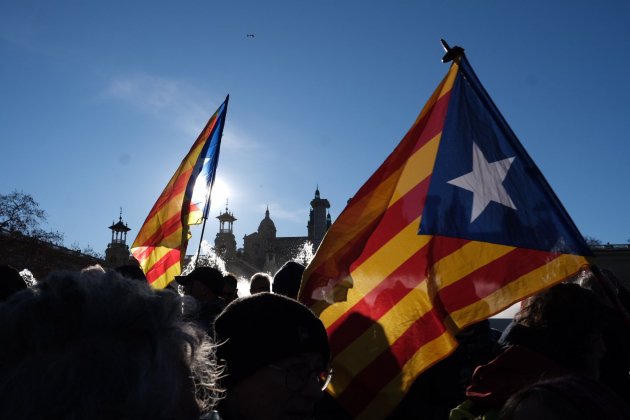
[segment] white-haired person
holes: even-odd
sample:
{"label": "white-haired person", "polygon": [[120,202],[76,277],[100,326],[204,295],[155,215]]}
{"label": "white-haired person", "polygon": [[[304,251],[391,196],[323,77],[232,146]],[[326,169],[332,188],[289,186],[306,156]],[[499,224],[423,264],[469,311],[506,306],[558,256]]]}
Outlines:
{"label": "white-haired person", "polygon": [[180,296],[172,292],[152,290],[147,284],[124,278],[114,272],[92,272],[88,275],[71,272],[54,273],[32,288],[19,292],[0,307],[0,419],[197,419],[210,410],[219,392],[215,382],[219,372],[214,361],[213,348],[206,334],[193,325],[182,321]]}

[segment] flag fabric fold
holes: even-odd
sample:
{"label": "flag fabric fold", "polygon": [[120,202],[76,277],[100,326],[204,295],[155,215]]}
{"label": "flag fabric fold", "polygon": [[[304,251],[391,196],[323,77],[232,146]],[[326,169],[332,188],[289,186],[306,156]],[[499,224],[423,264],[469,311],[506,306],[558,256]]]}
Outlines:
{"label": "flag fabric fold", "polygon": [[355,195],[331,227],[304,274],[299,298],[318,314],[329,334],[335,375],[329,391],[353,418],[385,418],[396,406],[419,374],[451,353],[457,345],[454,335],[463,328],[499,312],[514,303],[570,276],[587,264],[588,248],[578,230],[477,79],[463,55],[450,69],[400,143]]}
{"label": "flag fabric fold", "polygon": [[131,252],[139,263],[149,282],[154,288],[165,288],[181,271],[190,233],[189,226],[201,223],[208,210],[209,198],[217,169],[221,140],[230,95],[212,116],[168,183],[151,210],[132,245]]}

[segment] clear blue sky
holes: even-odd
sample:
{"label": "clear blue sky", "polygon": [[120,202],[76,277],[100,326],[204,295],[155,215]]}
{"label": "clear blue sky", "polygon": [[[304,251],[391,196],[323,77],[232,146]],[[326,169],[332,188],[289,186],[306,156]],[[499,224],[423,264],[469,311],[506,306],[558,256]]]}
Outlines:
{"label": "clear blue sky", "polygon": [[[280,236],[303,236],[315,187],[330,201],[333,219],[343,210],[343,206],[399,142],[448,68],[441,62],[440,38],[464,47],[476,73],[583,233],[616,244],[630,240],[630,78],[626,75],[630,58],[630,1],[431,1],[287,0],[105,1],[101,2],[5,0],[0,3],[0,140],[2,148],[0,194],[17,189],[32,195],[49,214],[47,228],[64,232],[66,245],[74,243],[103,251],[110,239],[108,227],[122,208],[132,241],[153,204],[207,120],[227,94],[231,94],[211,215],[217,216],[227,196],[237,221],[233,227],[240,245],[244,235],[255,231],[268,205]],[[213,242],[219,223],[211,219],[204,238]],[[199,232],[195,233],[189,251],[197,244]]]}

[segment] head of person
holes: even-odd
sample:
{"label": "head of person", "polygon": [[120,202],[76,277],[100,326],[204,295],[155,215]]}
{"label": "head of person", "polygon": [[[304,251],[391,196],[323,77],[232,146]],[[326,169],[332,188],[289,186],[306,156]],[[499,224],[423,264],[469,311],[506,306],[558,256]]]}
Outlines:
{"label": "head of person", "polygon": [[273,280],[273,293],[280,294],[297,300],[297,298],[301,283],[301,279],[305,268],[302,264],[294,261],[287,261],[275,274]]}
{"label": "head of person", "polygon": [[330,378],[331,372],[327,369],[330,357],[330,353],[326,331],[321,321],[306,307],[295,300],[271,293],[261,293],[235,300],[220,314],[215,323],[215,331],[217,343],[217,357],[225,366],[225,374],[222,383],[226,390],[225,398],[221,403],[221,414],[227,419],[277,419],[311,419],[314,408]]}
{"label": "head of person", "polygon": [[609,389],[598,382],[585,377],[571,375],[542,380],[524,388],[510,397],[501,409],[500,418],[504,420],[585,420],[601,418],[606,419],[630,419],[630,408]]}
{"label": "head of person", "polygon": [[19,291],[27,288],[26,282],[24,280],[20,275],[17,269],[11,266],[7,265],[0,265],[0,302],[7,300],[10,296]]}
{"label": "head of person", "polygon": [[250,294],[254,294],[266,292],[271,292],[271,277],[265,273],[260,272],[253,275],[250,280]]}
{"label": "head of person", "polygon": [[516,322],[527,327],[539,337],[543,347],[534,350],[540,351],[558,363],[575,372],[581,373],[596,379],[599,375],[599,363],[605,351],[603,340],[603,330],[606,316],[606,312],[602,304],[592,292],[575,284],[560,283],[525,300],[521,308],[514,318]]}
{"label": "head of person", "polygon": [[135,280],[143,282],[147,282],[146,276],[142,270],[138,265],[129,264],[116,267],[114,270],[120,274],[124,277]]}
{"label": "head of person", "polygon": [[211,346],[206,335],[195,327],[181,321],[181,298],[173,292],[151,290],[149,285],[123,278],[114,272],[93,272],[88,275],[77,273],[55,273],[0,306],[0,334],[3,344],[0,349],[0,396],[12,404],[0,404],[0,418],[75,418],[108,419],[115,418],[198,419],[201,412],[211,405],[218,373]]}
{"label": "head of person", "polygon": [[201,302],[206,302],[211,301],[221,296],[223,292],[224,282],[223,274],[217,268],[204,266],[193,269],[187,276],[177,276],[175,281],[184,287],[184,293],[193,297]]}
{"label": "head of person", "polygon": [[223,290],[221,295],[227,304],[238,298],[238,283],[237,279],[235,275],[231,273],[227,273],[224,277],[224,281]]}

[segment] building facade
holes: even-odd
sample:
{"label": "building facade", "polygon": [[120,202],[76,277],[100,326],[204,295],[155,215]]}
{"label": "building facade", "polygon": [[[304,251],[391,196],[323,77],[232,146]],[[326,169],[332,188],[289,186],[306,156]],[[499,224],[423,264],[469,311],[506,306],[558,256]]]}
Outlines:
{"label": "building facade", "polygon": [[243,248],[237,250],[235,236],[233,230],[233,223],[237,220],[227,207],[223,213],[216,217],[221,225],[214,241],[215,252],[222,257],[226,263],[226,269],[239,276],[248,277],[260,271],[274,274],[286,261],[293,259],[307,242],[311,243],[314,251],[319,245],[331,223],[331,217],[328,211],[330,207],[328,200],[321,198],[318,188],[311,205],[307,227],[307,235],[298,237],[279,237],[268,208],[256,231],[243,237]]}

